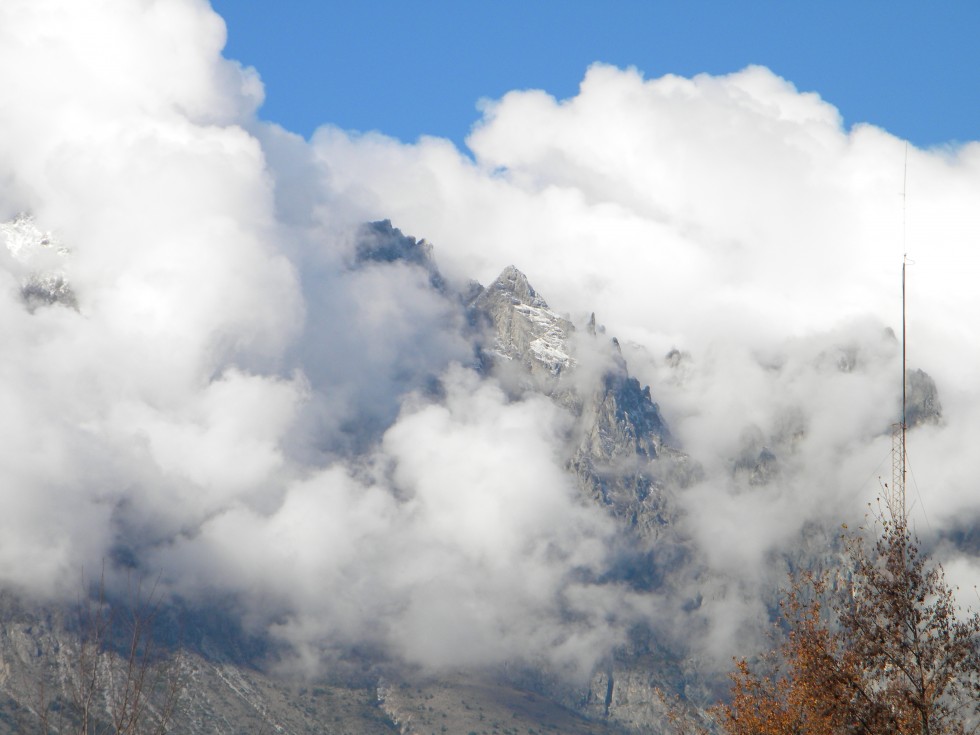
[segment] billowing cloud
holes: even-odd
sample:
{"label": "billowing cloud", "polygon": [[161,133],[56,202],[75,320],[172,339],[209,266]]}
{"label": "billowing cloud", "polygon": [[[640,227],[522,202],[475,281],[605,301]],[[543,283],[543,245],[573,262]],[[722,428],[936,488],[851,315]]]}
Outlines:
{"label": "billowing cloud", "polygon": [[[476,371],[462,306],[418,264],[358,259],[356,223],[383,218],[432,243],[449,285],[492,280],[507,264],[517,264],[556,310],[579,320],[593,310],[621,341],[632,372],[650,384],[678,444],[704,471],[679,497],[684,534],[707,570],[692,624],[718,652],[761,610],[757,592],[780,572],[769,562],[797,549],[808,527],[858,518],[888,471],[889,424],[897,419],[900,369],[898,277],[904,243],[910,254],[910,356],[937,381],[944,419],[912,431],[918,513],[932,537],[980,513],[973,490],[978,419],[975,266],[980,143],[935,152],[908,148],[908,188],[903,213],[904,142],[870,125],[844,130],[834,107],[757,66],[726,77],[643,79],[639,72],[595,65],[571,100],[525,90],[488,103],[469,140],[472,158],[434,137],[411,144],[324,127],[308,142],[254,117],[263,95],[257,73],[221,57],[225,26],[203,0],[4,3],[0,24],[0,194],[0,328],[7,354],[0,368],[0,583],[39,594],[74,594],[80,569],[109,564],[162,574],[166,589],[189,600],[234,597],[249,625],[273,632],[313,665],[347,646],[365,644],[426,667],[482,665],[519,658],[585,674],[639,621],[682,615],[681,606],[608,580],[617,529],[604,511],[583,502],[565,471],[569,414],[542,396],[515,397]],[[977,567],[971,556],[956,556],[959,578]]]}
{"label": "billowing cloud", "polygon": [[[898,275],[902,254],[904,142],[866,124],[845,132],[834,108],[813,94],[802,94],[764,68],[752,67],[728,77],[643,79],[638,73],[597,65],[589,70],[576,97],[558,102],[542,92],[513,92],[488,107],[469,140],[475,161],[432,138],[409,147],[376,135],[353,137],[331,128],[320,129],[314,142],[334,188],[375,216],[384,209],[407,230],[421,232],[438,244],[445,267],[486,280],[509,262],[520,262],[538,288],[565,311],[581,310],[578,294],[589,293],[598,312],[624,336],[671,341],[692,335],[728,336],[750,345],[766,337],[831,327],[856,314],[870,314],[895,327],[898,313]],[[912,331],[942,315],[955,321],[961,306],[977,306],[960,266],[978,221],[965,205],[976,193],[977,145],[951,151],[908,151],[907,246],[917,265],[910,290],[913,306]],[[920,352],[932,346],[933,330],[918,331]]]}
{"label": "billowing cloud", "polygon": [[[980,304],[971,283],[980,264],[972,244],[980,233],[980,220],[972,204],[980,194],[980,144],[922,151],[869,124],[844,130],[837,109],[813,93],[803,93],[765,68],[754,67],[723,77],[645,79],[637,72],[597,64],[588,71],[576,96],[560,101],[541,91],[515,91],[487,104],[468,141],[472,158],[433,138],[408,146],[379,135],[357,136],[326,126],[312,140],[331,196],[370,216],[385,215],[437,242],[447,271],[488,279],[509,262],[518,263],[554,307],[579,318],[592,309],[623,342],[632,370],[648,383],[681,446],[704,465],[705,477],[681,495],[687,527],[714,571],[750,584],[778,585],[780,567],[767,566],[773,555],[801,553],[810,524],[858,523],[891,477],[890,425],[901,417],[901,267],[908,252],[908,360],[936,379],[944,418],[911,431],[909,497],[920,533],[932,539],[980,514],[971,479],[980,468],[969,446],[980,438],[974,375],[980,365],[980,343],[972,332]],[[759,611],[728,615],[735,593],[709,615],[719,630]]]}
{"label": "billowing cloud", "polygon": [[182,586],[240,593],[265,616],[280,618],[276,632],[309,656],[311,646],[335,651],[360,642],[381,645],[416,663],[432,667],[493,664],[526,657],[578,675],[586,674],[602,655],[623,639],[628,625],[642,619],[650,605],[621,586],[589,584],[604,571],[614,530],[612,520],[577,501],[574,486],[554,452],[567,417],[545,397],[512,404],[500,389],[459,366],[445,374],[445,402],[410,404],[361,471],[335,464],[285,486],[283,502],[271,508],[230,508],[203,523],[194,537],[180,540],[160,553],[161,568],[186,570]]}

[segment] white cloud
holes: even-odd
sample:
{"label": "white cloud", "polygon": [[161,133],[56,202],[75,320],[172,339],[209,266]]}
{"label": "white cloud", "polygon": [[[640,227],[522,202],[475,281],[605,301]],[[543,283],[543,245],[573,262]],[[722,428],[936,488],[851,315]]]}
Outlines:
{"label": "white cloud", "polygon": [[[272,191],[260,145],[236,123],[247,121],[262,95],[256,77],[218,55],[225,39],[223,24],[203,2],[106,2],[82,5],[64,2],[8,3],[0,11],[0,65],[9,81],[0,92],[0,161],[4,215],[27,210],[71,252],[61,260],[77,297],[78,310],[52,306],[29,314],[17,303],[18,269],[5,290],[4,341],[11,347],[2,387],[12,408],[0,420],[5,446],[29,449],[10,458],[4,499],[21,498],[24,515],[8,514],[0,558],[30,556],[34,563],[7,576],[42,590],[77,580],[79,566],[95,569],[118,541],[112,518],[143,522],[150,507],[162,513],[151,525],[193,515],[201,495],[231,496],[260,481],[277,463],[279,436],[270,436],[294,408],[303,385],[260,372],[275,364],[302,324],[294,268],[275,246]],[[44,516],[45,532],[38,533],[37,519]]]}
{"label": "white cloud", "polygon": [[[681,445],[706,466],[706,477],[683,496],[690,530],[715,568],[750,580],[768,574],[761,566],[772,552],[794,549],[807,522],[857,520],[890,476],[889,425],[899,417],[900,361],[895,333],[901,332],[900,279],[903,246],[915,263],[908,266],[909,360],[936,378],[947,423],[912,431],[910,444],[916,478],[924,489],[918,507],[941,533],[947,518],[980,515],[972,487],[978,404],[974,378],[980,366],[980,344],[973,327],[980,305],[973,283],[980,261],[972,244],[980,234],[980,219],[973,204],[980,193],[979,143],[923,152],[868,124],[846,131],[834,106],[757,66],[723,77],[643,79],[637,72],[595,64],[575,97],[559,101],[540,91],[518,91],[486,104],[469,140],[473,161],[434,139],[408,146],[376,135],[360,137],[323,127],[313,139],[330,195],[364,212],[390,216],[404,228],[432,239],[449,272],[474,274],[485,282],[509,263],[517,263],[554,308],[580,315],[592,309],[625,344],[632,368],[652,389]],[[740,455],[766,447],[776,455],[777,480],[758,486],[732,469]],[[663,356],[675,346],[690,355],[675,368]]]}
{"label": "white cloud", "polygon": [[282,504],[266,512],[231,505],[202,524],[198,533],[161,552],[162,566],[182,569],[204,588],[241,593],[268,616],[278,616],[277,632],[303,651],[314,645],[328,650],[360,641],[381,644],[410,661],[432,667],[494,664],[517,658],[537,660],[582,675],[601,657],[650,606],[616,585],[587,584],[582,580],[603,571],[614,527],[610,519],[583,504],[553,451],[566,417],[544,397],[510,404],[500,389],[457,366],[446,373],[446,403],[411,407],[387,433],[373,462],[378,472],[357,476],[337,465],[286,486]]}
{"label": "white cloud", "polygon": [[[636,73],[597,65],[588,72],[578,96],[559,102],[540,92],[513,92],[491,105],[470,138],[475,164],[434,139],[410,147],[378,136],[350,137],[329,127],[318,132],[314,143],[332,178],[329,184],[368,211],[379,206],[408,231],[421,232],[437,244],[448,268],[487,280],[514,261],[560,309],[582,309],[580,293],[591,294],[598,313],[626,337],[729,333],[745,341],[835,326],[842,319],[867,312],[895,326],[898,313],[897,284],[901,258],[904,143],[869,125],[843,132],[835,109],[812,94],[800,95],[766,69],[754,67],[727,77],[641,79]],[[943,293],[934,283],[963,283],[963,257],[970,261],[969,236],[980,224],[967,205],[977,188],[974,144],[951,154],[909,150],[909,249],[918,264],[910,294]],[[941,304],[918,297],[913,325],[929,323]],[[964,288],[956,298],[975,307],[975,298]],[[931,227],[941,227],[945,236],[937,243]]]}

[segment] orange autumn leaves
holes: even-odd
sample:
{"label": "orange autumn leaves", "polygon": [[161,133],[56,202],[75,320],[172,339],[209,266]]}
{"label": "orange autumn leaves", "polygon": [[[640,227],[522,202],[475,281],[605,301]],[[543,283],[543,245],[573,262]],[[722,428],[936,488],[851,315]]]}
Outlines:
{"label": "orange autumn leaves", "polygon": [[783,602],[782,613],[787,629],[782,645],[756,663],[737,661],[730,702],[714,709],[717,724],[730,735],[962,735],[980,716],[980,617],[975,613],[964,614],[956,605],[940,566],[928,566],[902,512],[881,517],[883,532],[870,551],[858,537],[845,537],[847,564],[833,577],[800,576]]}

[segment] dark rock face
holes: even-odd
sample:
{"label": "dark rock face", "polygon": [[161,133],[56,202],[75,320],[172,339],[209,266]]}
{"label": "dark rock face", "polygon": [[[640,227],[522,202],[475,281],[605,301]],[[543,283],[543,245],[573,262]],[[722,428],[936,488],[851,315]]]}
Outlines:
{"label": "dark rock face", "polygon": [[658,485],[652,462],[664,456],[674,458],[679,455],[664,444],[668,434],[658,408],[651,400],[649,388],[640,388],[639,382],[628,375],[624,367],[603,376],[601,384],[592,391],[582,403],[581,423],[582,437],[570,463],[584,491],[597,502],[610,508],[615,516],[650,533],[669,522],[669,502],[663,487]]}
{"label": "dark rock face", "polygon": [[355,261],[360,266],[370,262],[383,263],[402,262],[419,266],[429,273],[431,286],[440,291],[444,291],[446,286],[433,257],[433,246],[426,241],[405,235],[387,219],[366,224],[359,230],[355,251]]}
{"label": "dark rock face", "polygon": [[932,377],[920,369],[913,369],[908,372],[907,376],[906,391],[907,402],[905,419],[908,426],[913,427],[924,424],[942,424],[942,407],[935,382]]}
{"label": "dark rock face", "polygon": [[[671,510],[663,475],[667,465],[685,461],[683,455],[670,447],[667,426],[648,389],[630,376],[616,339],[605,340],[592,317],[579,342],[572,322],[552,311],[519,270],[511,265],[471,302],[472,322],[484,326],[482,350],[490,371],[524,378],[517,383],[525,388],[544,392],[575,416],[575,428],[570,439],[568,468],[576,477],[584,496],[605,507],[628,527],[654,537],[669,522]],[[608,366],[599,376],[583,375],[576,352],[585,349],[603,355]]]}

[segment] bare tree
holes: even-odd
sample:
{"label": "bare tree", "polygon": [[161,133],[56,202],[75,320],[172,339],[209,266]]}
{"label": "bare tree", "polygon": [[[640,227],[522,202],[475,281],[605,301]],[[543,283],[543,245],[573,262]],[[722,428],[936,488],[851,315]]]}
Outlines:
{"label": "bare tree", "polygon": [[42,676],[39,697],[37,729],[42,735],[53,733],[80,735],[165,735],[172,723],[183,687],[180,656],[161,646],[154,630],[160,614],[160,602],[156,583],[147,592],[140,578],[128,585],[128,602],[115,604],[107,598],[104,571],[95,593],[85,595],[77,607],[77,640],[59,666],[60,693],[51,696]]}
{"label": "bare tree", "polygon": [[883,531],[869,554],[857,540],[851,539],[850,555],[854,565],[853,593],[840,610],[840,620],[851,648],[875,687],[880,702],[901,716],[901,732],[940,735],[963,732],[967,715],[980,713],[980,616],[976,613],[962,617],[939,564],[929,566],[909,528],[905,512],[889,513],[882,520]]}
{"label": "bare tree", "polygon": [[980,614],[959,611],[940,565],[930,565],[909,526],[904,509],[891,505],[878,515],[881,534],[870,548],[860,535],[847,535],[844,539],[849,564],[836,575],[836,587],[830,595],[826,579],[799,576],[783,603],[783,615],[788,631],[782,645],[755,664],[737,661],[731,701],[714,711],[720,725],[731,735],[959,735],[976,730],[976,719],[980,712]]}

